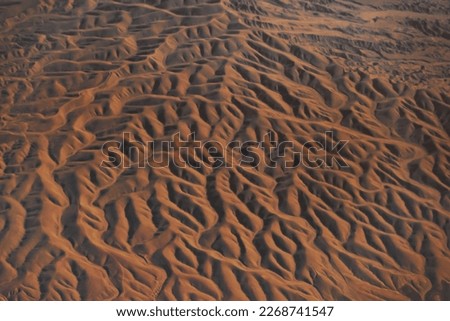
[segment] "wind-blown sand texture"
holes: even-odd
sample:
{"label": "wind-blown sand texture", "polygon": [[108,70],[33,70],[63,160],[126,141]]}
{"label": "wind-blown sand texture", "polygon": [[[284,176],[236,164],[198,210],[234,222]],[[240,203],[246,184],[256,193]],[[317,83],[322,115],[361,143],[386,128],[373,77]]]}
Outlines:
{"label": "wind-blown sand texture", "polygon": [[[0,13],[0,298],[10,300],[109,300],[113,299],[272,300],[365,300],[450,300],[450,136],[450,29],[448,1],[286,0],[37,0],[1,1]],[[322,141],[330,129],[336,138],[350,141],[342,153],[349,168],[330,168],[242,166],[214,168],[202,164],[200,168],[99,167],[107,158],[100,152],[103,142],[121,139],[123,131],[132,133],[135,141],[166,140],[179,131],[183,138],[194,132],[200,141],[262,140],[269,131],[279,140],[300,144],[311,140]]]}

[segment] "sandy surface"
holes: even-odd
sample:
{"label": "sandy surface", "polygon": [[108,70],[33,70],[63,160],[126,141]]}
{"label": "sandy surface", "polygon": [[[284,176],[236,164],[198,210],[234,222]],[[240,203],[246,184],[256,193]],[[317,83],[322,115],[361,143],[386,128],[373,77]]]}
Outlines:
{"label": "sandy surface", "polygon": [[[450,135],[450,6],[447,1],[279,0],[97,0],[2,0],[0,10],[0,299],[17,300],[205,299],[210,300],[316,299],[335,300],[450,299]],[[213,168],[204,162],[197,168],[140,166],[125,148],[120,156],[132,164],[127,168],[114,166],[101,150],[104,142],[121,139],[124,132],[133,133],[128,145],[139,146],[139,142],[167,140],[179,132],[183,138],[194,132],[200,141],[260,141],[270,131],[278,141],[291,141],[298,145],[311,140],[322,142],[330,130],[336,139],[349,141],[341,153],[349,167],[330,167],[240,166]]]}

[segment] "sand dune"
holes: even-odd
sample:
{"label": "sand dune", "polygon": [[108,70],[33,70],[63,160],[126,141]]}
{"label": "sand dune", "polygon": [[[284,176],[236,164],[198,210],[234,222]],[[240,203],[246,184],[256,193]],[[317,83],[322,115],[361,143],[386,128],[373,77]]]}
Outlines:
{"label": "sand dune", "polygon": [[[13,300],[286,300],[450,300],[450,83],[450,7],[448,1],[270,0],[24,0],[0,2],[0,299]],[[309,141],[326,142],[329,131],[336,140],[349,140],[342,153],[348,167],[284,166],[279,158],[274,166],[231,166],[213,167],[202,161],[197,168],[138,166],[137,157],[122,146],[121,158],[131,163],[129,168],[117,167],[101,152],[104,142],[122,140],[124,131],[132,134],[127,146],[139,148],[141,142],[170,140],[177,132],[184,138],[194,133],[201,142],[262,141],[269,131],[277,141],[292,141],[296,147]],[[260,153],[263,160],[271,155]],[[286,159],[296,161],[291,153]]]}

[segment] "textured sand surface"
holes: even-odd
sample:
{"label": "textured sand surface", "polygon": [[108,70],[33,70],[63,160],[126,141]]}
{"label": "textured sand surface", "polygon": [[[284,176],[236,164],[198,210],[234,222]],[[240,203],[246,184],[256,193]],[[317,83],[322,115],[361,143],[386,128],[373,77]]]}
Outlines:
{"label": "textured sand surface", "polygon": [[[284,0],[30,0],[10,1],[0,0],[0,299],[17,300],[205,299],[209,300],[312,299],[339,300],[416,299],[450,300],[450,81],[450,5],[448,1]],[[133,133],[129,143],[164,140],[179,132],[184,138],[195,132],[199,141],[261,141],[268,131],[279,141],[322,141],[330,129],[336,138],[349,141],[342,153],[349,167],[297,168],[253,166],[182,168],[172,165],[167,168],[99,166],[107,159],[100,149],[105,141],[121,139],[123,131]],[[124,159],[134,159],[124,150]]]}

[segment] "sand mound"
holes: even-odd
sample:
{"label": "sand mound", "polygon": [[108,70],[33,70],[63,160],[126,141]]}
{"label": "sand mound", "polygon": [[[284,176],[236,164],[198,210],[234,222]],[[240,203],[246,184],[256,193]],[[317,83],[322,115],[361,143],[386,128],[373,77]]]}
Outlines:
{"label": "sand mound", "polygon": [[[0,2],[0,296],[10,300],[209,299],[214,300],[353,299],[450,299],[450,123],[450,42],[449,5],[447,1],[217,0],[25,0]],[[132,134],[125,144],[136,152],[143,142],[169,140],[178,132],[184,139],[194,132],[200,142],[263,141],[268,132],[278,141],[291,141],[296,147],[311,141],[326,143],[331,131],[335,140],[349,140],[341,154],[348,166],[286,166],[277,158],[274,166],[211,166],[197,160],[198,166],[157,168],[138,164],[125,145],[117,154],[131,166],[118,168],[101,152],[104,142],[122,140],[124,131]],[[296,162],[294,153],[285,157]],[[272,155],[259,153],[264,160]]]}

